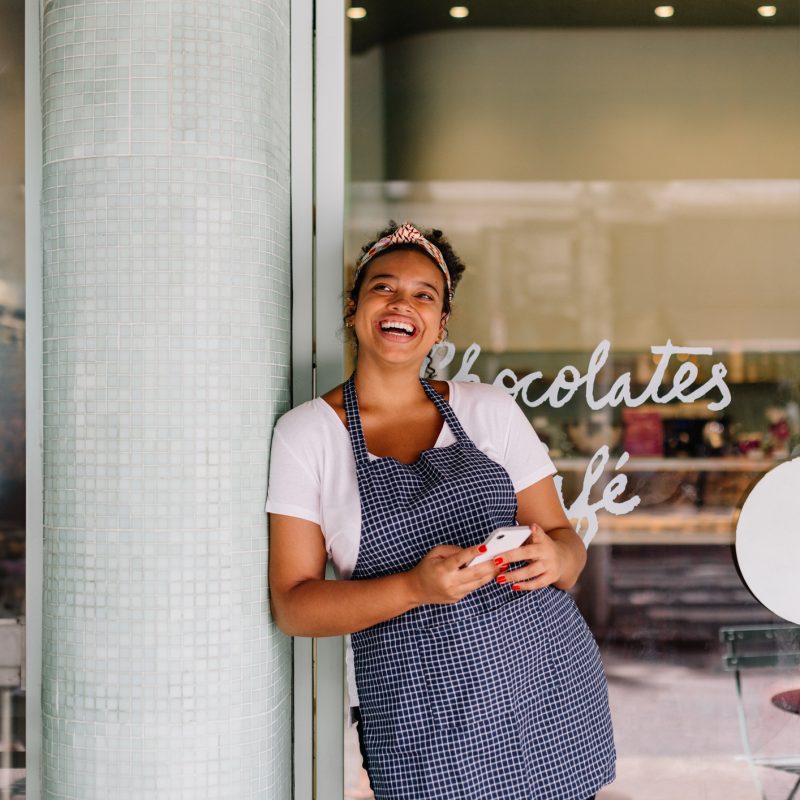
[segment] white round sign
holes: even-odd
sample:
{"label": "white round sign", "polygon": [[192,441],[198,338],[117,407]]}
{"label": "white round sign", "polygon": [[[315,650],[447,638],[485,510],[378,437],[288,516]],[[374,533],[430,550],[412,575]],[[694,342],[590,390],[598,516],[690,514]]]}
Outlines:
{"label": "white round sign", "polygon": [[742,507],[736,531],[735,549],[741,573],[749,588],[762,604],[779,616],[800,625],[800,457],[771,469],[755,486]]}

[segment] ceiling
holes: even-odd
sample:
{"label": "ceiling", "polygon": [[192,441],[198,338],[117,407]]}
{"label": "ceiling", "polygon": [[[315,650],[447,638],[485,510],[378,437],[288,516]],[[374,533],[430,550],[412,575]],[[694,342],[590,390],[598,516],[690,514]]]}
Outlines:
{"label": "ceiling", "polygon": [[[353,53],[364,52],[372,47],[426,31],[456,30],[486,27],[639,27],[650,28],[683,27],[780,27],[800,25],[800,0],[771,0],[778,10],[773,18],[764,18],[757,13],[757,7],[768,0],[451,0],[351,0],[351,5],[366,8],[366,18],[351,21],[351,49]],[[669,2],[675,7],[674,17],[666,19],[654,15],[655,6]],[[469,17],[454,20],[449,14],[450,6],[462,4],[469,8]]]}

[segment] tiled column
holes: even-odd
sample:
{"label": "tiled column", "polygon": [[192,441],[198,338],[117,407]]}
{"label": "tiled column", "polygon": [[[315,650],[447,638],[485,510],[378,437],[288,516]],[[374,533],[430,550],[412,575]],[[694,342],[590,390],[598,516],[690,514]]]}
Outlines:
{"label": "tiled column", "polygon": [[266,581],[266,535],[263,512],[271,425],[289,401],[289,0],[138,0],[56,0],[44,4],[42,39],[44,296],[44,508],[43,797],[47,800],[281,800],[291,793],[290,643],[269,620]]}

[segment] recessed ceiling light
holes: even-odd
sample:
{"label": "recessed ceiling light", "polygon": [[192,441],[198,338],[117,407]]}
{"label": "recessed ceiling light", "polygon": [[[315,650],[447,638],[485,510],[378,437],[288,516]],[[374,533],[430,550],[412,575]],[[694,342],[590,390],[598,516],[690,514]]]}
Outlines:
{"label": "recessed ceiling light", "polygon": [[663,5],[661,6],[657,6],[654,10],[655,15],[661,18],[668,18],[674,16],[674,7],[669,5]]}
{"label": "recessed ceiling light", "polygon": [[362,19],[366,17],[367,13],[366,9],[362,7],[352,7],[347,10],[347,16],[351,19]]}
{"label": "recessed ceiling light", "polygon": [[466,18],[469,14],[469,9],[465,6],[452,6],[449,12],[450,16],[459,19]]}
{"label": "recessed ceiling light", "polygon": [[758,7],[758,13],[763,17],[774,17],[777,12],[777,7],[773,5],[763,5]]}

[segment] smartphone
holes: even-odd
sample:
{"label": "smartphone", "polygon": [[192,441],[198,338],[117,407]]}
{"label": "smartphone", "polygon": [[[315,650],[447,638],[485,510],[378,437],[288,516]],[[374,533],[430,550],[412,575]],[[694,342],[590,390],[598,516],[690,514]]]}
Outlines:
{"label": "smartphone", "polygon": [[518,547],[524,543],[531,535],[531,530],[529,526],[512,526],[497,528],[488,536],[484,543],[487,548],[486,552],[480,554],[470,561],[467,566],[474,566],[492,559],[498,555]]}

